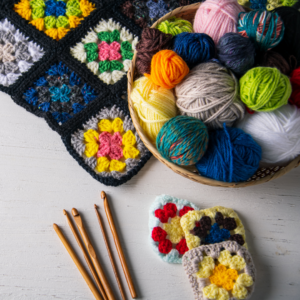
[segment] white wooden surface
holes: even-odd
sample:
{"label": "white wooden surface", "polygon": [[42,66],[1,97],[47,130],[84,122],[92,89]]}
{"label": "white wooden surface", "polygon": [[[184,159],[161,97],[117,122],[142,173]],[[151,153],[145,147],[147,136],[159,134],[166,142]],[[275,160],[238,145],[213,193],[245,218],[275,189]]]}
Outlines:
{"label": "white wooden surface", "polygon": [[[93,208],[94,203],[98,204],[108,230],[100,198],[100,190],[105,190],[109,197],[123,245],[140,299],[167,300],[172,299],[193,299],[193,295],[181,265],[170,265],[163,262],[153,253],[148,243],[148,208],[157,195],[165,193],[192,201],[200,207],[204,208],[221,205],[233,208],[238,212],[246,228],[248,243],[257,268],[258,280],[253,300],[300,300],[300,240],[299,236],[300,216],[300,167],[278,180],[260,186],[235,190],[209,187],[192,182],[177,175],[153,158],[147,164],[140,173],[127,183],[117,188],[104,186],[96,181],[78,165],[66,150],[59,136],[48,127],[44,120],[36,117],[15,104],[7,95],[0,93],[0,220],[0,299],[40,300],[53,299],[93,299],[93,296],[52,228],[54,222],[58,224],[82,257],[62,213],[63,208],[70,211],[73,206],[80,211],[117,296],[120,299],[105,247]],[[130,297],[127,287],[125,286],[128,298]]]}

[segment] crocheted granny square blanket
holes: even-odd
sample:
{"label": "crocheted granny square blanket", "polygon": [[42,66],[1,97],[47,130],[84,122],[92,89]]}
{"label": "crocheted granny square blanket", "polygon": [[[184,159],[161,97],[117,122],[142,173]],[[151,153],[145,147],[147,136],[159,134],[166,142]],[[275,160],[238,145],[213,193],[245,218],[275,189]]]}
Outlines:
{"label": "crocheted granny square blanket", "polygon": [[219,243],[228,240],[235,241],[242,246],[247,248],[247,246],[244,227],[236,212],[234,210],[220,206],[216,206],[216,207],[200,210],[191,211],[182,217],[180,222],[186,238],[187,246],[190,249],[203,245]]}
{"label": "crocheted granny square blanket", "polygon": [[181,264],[183,254],[189,250],[186,243],[184,232],[180,224],[180,220],[187,212],[191,211],[198,210],[197,206],[186,200],[180,199],[166,195],[161,195],[156,197],[155,201],[151,206],[149,212],[149,218],[150,242],[153,249],[162,259],[164,261],[170,263],[174,263]]}
{"label": "crocheted granny square blanket", "polygon": [[232,300],[249,299],[254,290],[256,279],[256,270],[251,256],[247,249],[234,241],[228,241],[220,243],[200,246],[189,251],[183,256],[182,263],[191,285],[196,300],[205,300],[209,299],[224,300]]}

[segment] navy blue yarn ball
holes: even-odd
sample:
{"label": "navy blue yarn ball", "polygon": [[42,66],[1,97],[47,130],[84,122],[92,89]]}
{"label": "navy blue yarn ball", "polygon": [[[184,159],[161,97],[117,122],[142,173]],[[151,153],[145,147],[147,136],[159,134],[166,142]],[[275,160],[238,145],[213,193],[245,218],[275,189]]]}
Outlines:
{"label": "navy blue yarn ball", "polygon": [[254,45],[249,38],[244,37],[237,33],[227,33],[221,37],[217,45],[217,54],[218,58],[223,65],[230,69],[236,74],[240,76],[244,75],[248,70],[252,68],[255,62],[255,54],[256,54]]}
{"label": "navy blue yarn ball", "polygon": [[206,34],[202,33],[190,33],[184,32],[179,34],[174,37],[174,45],[173,49],[187,64],[191,68],[200,63],[205,62],[209,60],[215,56],[215,46],[214,42],[210,36]]}
{"label": "navy blue yarn ball", "polygon": [[261,147],[257,144],[249,134],[247,134],[242,130],[238,128],[231,128],[224,125],[224,129],[221,129],[210,132],[209,139],[208,148],[204,155],[196,165],[196,167],[200,174],[209,178],[226,182],[240,182],[248,180],[252,176],[254,175],[258,168],[262,153]]}

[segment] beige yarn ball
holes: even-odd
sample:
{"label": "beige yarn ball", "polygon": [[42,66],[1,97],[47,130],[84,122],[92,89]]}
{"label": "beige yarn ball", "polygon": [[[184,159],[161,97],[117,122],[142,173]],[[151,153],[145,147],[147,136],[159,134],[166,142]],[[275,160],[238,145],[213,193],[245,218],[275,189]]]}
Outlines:
{"label": "beige yarn ball", "polygon": [[176,103],[181,115],[186,115],[194,117],[201,120],[210,128],[217,129],[222,128],[224,123],[228,126],[232,126],[236,121],[244,117],[245,107],[243,103],[241,102],[239,94],[239,82],[231,71],[216,62],[209,62],[200,64],[192,69],[182,82],[175,87]]}

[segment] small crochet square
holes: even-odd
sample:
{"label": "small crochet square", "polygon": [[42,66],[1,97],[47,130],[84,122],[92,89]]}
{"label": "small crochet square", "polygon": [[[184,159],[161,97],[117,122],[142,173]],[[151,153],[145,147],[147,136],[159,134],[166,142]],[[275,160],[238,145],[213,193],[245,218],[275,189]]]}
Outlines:
{"label": "small crochet square", "polygon": [[40,111],[45,113],[49,112],[60,126],[72,118],[81,111],[91,102],[95,99],[98,95],[90,85],[86,83],[74,72],[69,69],[66,65],[60,62],[52,65],[45,74],[35,81],[33,85],[26,90],[23,94],[23,99],[30,105]]}
{"label": "small crochet square", "polygon": [[29,40],[25,35],[6,19],[0,20],[0,84],[6,87],[13,85],[23,73],[28,71],[32,67],[34,63],[38,61],[43,57],[45,52],[42,47],[35,43]]}
{"label": "small crochet square", "polygon": [[164,261],[170,263],[175,263],[180,264],[182,261],[182,256],[189,250],[187,246],[183,230],[180,224],[181,218],[190,211],[198,210],[198,207],[189,201],[166,195],[157,196],[154,202],[150,207],[149,216],[150,242],[154,251]]}
{"label": "small crochet square", "polygon": [[242,246],[247,247],[244,227],[236,212],[234,210],[220,206],[201,210],[190,211],[181,218],[181,225],[185,234],[187,245],[190,250],[201,245],[213,244],[223,242],[229,240],[235,241]]}
{"label": "small crochet square", "polygon": [[15,4],[13,9],[17,13],[40,31],[42,31],[48,36],[57,41],[61,39],[72,29],[78,27],[81,22],[90,15],[90,14],[95,8],[96,5],[87,0],[26,0],[22,0]]}
{"label": "small crochet square", "polygon": [[204,245],[189,251],[183,256],[182,263],[189,280],[194,293],[195,300],[232,300],[245,300],[250,298],[254,290],[256,279],[256,270],[251,256],[247,249],[243,247],[233,240],[221,243],[209,245]]}
{"label": "small crochet square", "polygon": [[108,107],[104,107],[82,124],[81,128],[70,134],[70,139],[62,138],[69,146],[69,152],[76,152],[75,158],[79,159],[80,164],[84,163],[85,169],[101,182],[108,185],[112,185],[116,186],[123,183],[131,178],[144,164],[148,160],[150,156],[149,152],[140,139],[134,127],[129,114],[116,105]]}
{"label": "small crochet square", "polygon": [[131,63],[136,45],[138,42],[138,37],[134,36],[127,28],[110,18],[105,20],[103,19],[92,29],[91,29],[81,41],[71,48],[71,55],[82,63],[86,64],[89,70],[103,82],[108,85],[113,85],[122,79],[128,70]]}

